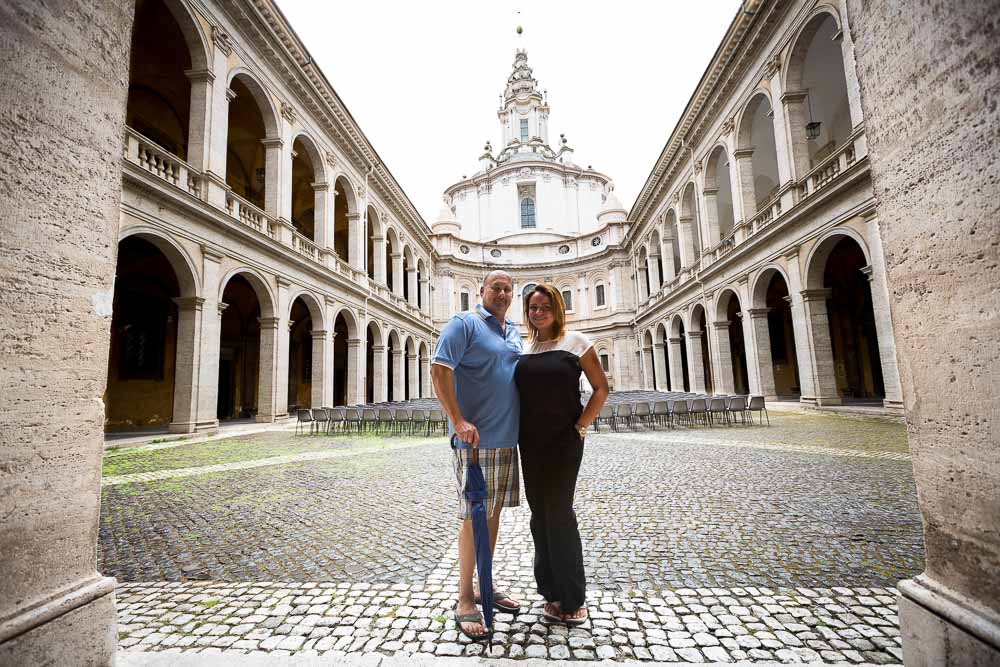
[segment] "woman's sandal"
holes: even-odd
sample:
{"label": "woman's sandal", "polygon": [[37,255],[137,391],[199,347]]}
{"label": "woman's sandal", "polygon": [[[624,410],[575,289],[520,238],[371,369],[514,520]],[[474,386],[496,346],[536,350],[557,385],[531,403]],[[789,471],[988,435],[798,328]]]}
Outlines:
{"label": "woman's sandal", "polygon": [[462,626],[463,623],[473,623],[485,626],[485,622],[482,614],[478,610],[467,614],[458,614],[457,608],[453,611],[456,626],[460,632],[473,641],[482,641],[490,638],[492,634],[489,630],[480,634],[471,633],[465,630]]}
{"label": "woman's sandal", "polygon": [[[542,615],[545,620],[551,623],[563,623],[564,619],[562,615],[559,603],[547,602],[543,606]],[[555,610],[555,614],[548,610],[551,609]]]}
{"label": "woman's sandal", "polygon": [[[493,593],[493,606],[496,610],[507,613],[518,614],[522,608],[519,603],[514,602],[512,598],[504,592],[498,590]],[[475,598],[476,604],[481,604],[480,596],[477,594]],[[511,604],[504,605],[503,601],[510,601]]]}
{"label": "woman's sandal", "polygon": [[579,626],[585,624],[589,618],[589,614],[585,607],[581,607],[585,614],[581,617],[574,617],[568,614],[562,614],[562,621],[568,626]]}

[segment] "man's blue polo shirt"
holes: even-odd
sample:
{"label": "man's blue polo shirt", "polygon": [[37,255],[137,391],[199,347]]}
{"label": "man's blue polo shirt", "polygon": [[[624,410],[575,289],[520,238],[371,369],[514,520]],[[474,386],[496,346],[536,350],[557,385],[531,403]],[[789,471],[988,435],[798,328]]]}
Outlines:
{"label": "man's blue polo shirt", "polygon": [[[480,436],[479,447],[486,449],[513,448],[517,443],[519,424],[519,396],[514,380],[516,364],[522,350],[521,336],[513,322],[508,319],[503,332],[497,319],[478,303],[475,309],[456,314],[443,329],[431,362],[445,366],[453,370],[454,387],[459,407],[465,420],[477,427]],[[454,434],[454,425],[449,423],[449,435]],[[462,443],[456,442],[456,446],[465,447]]]}

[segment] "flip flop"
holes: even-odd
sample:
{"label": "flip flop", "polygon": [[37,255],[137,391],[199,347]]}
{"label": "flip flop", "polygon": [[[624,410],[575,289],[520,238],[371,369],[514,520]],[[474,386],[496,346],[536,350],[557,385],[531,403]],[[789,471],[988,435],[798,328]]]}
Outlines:
{"label": "flip flop", "polygon": [[542,609],[542,614],[543,618],[551,623],[563,623],[564,620],[561,614],[553,614],[546,610],[546,607],[550,605],[555,606],[555,603],[546,602]]}
{"label": "flip flop", "polygon": [[589,613],[587,613],[586,608],[581,607],[584,609],[585,613],[583,617],[576,618],[568,617],[567,615],[563,615],[561,619],[567,626],[579,626],[585,624],[589,618]]}
{"label": "flip flop", "polygon": [[[505,601],[509,600],[513,602],[512,598],[504,592],[498,590],[494,592],[493,608],[497,610],[503,612],[515,614],[519,613],[522,608],[520,604],[514,603],[507,605],[501,604]],[[481,598],[476,594],[475,601],[477,604],[481,604]]]}
{"label": "flip flop", "polygon": [[459,614],[456,608],[453,612],[456,626],[460,632],[473,641],[480,641],[491,638],[492,633],[488,630],[481,634],[477,634],[468,632],[462,627],[462,623],[475,623],[485,626],[483,615],[478,610],[474,612],[466,614]]}

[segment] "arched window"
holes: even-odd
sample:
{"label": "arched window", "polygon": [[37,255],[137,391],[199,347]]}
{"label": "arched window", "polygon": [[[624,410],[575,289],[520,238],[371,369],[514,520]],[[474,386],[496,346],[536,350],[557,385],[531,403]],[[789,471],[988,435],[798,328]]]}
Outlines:
{"label": "arched window", "polygon": [[527,197],[521,200],[521,228],[536,228],[535,211],[535,204],[533,198]]}
{"label": "arched window", "polygon": [[606,306],[605,287],[602,283],[595,286],[595,295],[596,307],[600,308]]}
{"label": "arched window", "polygon": [[460,294],[460,307],[461,311],[466,311],[470,310],[470,291],[463,289]]}
{"label": "arched window", "polygon": [[605,373],[610,373],[610,368],[609,355],[607,351],[602,350],[599,355],[599,357],[602,369]]}

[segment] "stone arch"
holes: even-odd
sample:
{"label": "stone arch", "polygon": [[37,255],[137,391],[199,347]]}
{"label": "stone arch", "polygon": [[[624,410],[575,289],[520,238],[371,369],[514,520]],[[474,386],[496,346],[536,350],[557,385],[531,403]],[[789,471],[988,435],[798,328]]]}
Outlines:
{"label": "stone arch", "polygon": [[292,306],[297,299],[301,299],[308,310],[313,326],[313,331],[322,331],[326,329],[325,323],[324,310],[321,300],[304,288],[298,290],[290,296],[287,316],[290,317]]}
{"label": "stone arch", "polygon": [[337,318],[342,316],[346,325],[349,340],[359,340],[361,330],[359,320],[356,314],[351,308],[346,305],[342,305],[334,314],[332,319],[335,323]]}
{"label": "stone arch", "polygon": [[119,236],[119,243],[127,238],[135,236],[147,241],[157,247],[165,256],[173,269],[180,288],[180,297],[201,296],[201,280],[196,265],[185,248],[178,243],[173,237],[155,228],[144,225],[128,227],[122,230]]}
{"label": "stone arch", "polygon": [[373,344],[377,346],[385,345],[386,336],[378,320],[371,318],[367,324],[367,328],[373,333]]}
{"label": "stone arch", "polygon": [[824,288],[823,276],[829,256],[839,241],[846,237],[852,239],[860,248],[864,256],[867,265],[871,266],[870,252],[866,242],[862,235],[852,228],[848,227],[838,227],[817,238],[806,259],[805,288],[809,290]]}
{"label": "stone arch", "polygon": [[390,327],[386,333],[387,384],[387,396],[389,400],[396,401],[404,400],[406,391],[405,374],[406,359],[403,338],[398,330]]}
{"label": "stone arch", "polygon": [[665,238],[669,238],[669,256],[662,258],[666,261],[669,268],[665,277],[665,281],[672,280],[676,274],[677,271],[682,265],[680,249],[680,241],[677,217],[677,212],[674,207],[670,207],[664,214],[663,219],[663,228]]}
{"label": "stone arch", "polygon": [[725,393],[734,392],[740,394],[749,394],[749,357],[741,318],[749,316],[744,307],[737,289],[729,285],[720,291],[716,298],[714,327],[717,341],[717,378],[720,390]]}
{"label": "stone arch", "polygon": [[748,218],[755,214],[761,207],[776,196],[780,181],[774,126],[772,118],[773,108],[769,91],[759,88],[750,98],[738,117],[736,158],[739,176],[739,182],[745,214]]}
{"label": "stone arch", "polygon": [[414,254],[408,242],[404,241],[403,244],[402,259],[403,285],[402,295],[407,302],[412,305],[416,305],[416,293],[417,289],[416,280],[416,268]]}
{"label": "stone arch", "polygon": [[[383,273],[382,269],[386,268],[382,258],[385,246],[375,247],[385,243],[383,229],[384,225],[374,205],[369,204],[365,210],[366,230],[365,246],[367,274],[370,279],[384,281],[384,277],[389,272]],[[382,266],[377,265],[382,261]],[[381,242],[375,239],[382,239]]]}
{"label": "stone arch", "polygon": [[251,94],[261,116],[265,129],[265,137],[269,139],[277,138],[281,136],[279,115],[272,99],[264,86],[260,83],[255,74],[245,67],[236,67],[229,71],[227,78],[227,85],[231,91],[234,82],[239,80]]}
{"label": "stone arch", "polygon": [[429,297],[429,283],[424,282],[429,279],[427,272],[426,263],[421,256],[416,262],[417,284],[417,305],[420,310],[427,310],[429,307],[428,299]]}
{"label": "stone arch", "polygon": [[402,249],[399,236],[394,226],[387,224],[385,236],[386,240],[386,248],[385,269],[386,283],[390,290],[395,294],[400,295],[402,292],[403,277],[402,272]]}
{"label": "stone arch", "polygon": [[218,297],[218,303],[224,303],[223,295],[230,280],[238,275],[246,280],[254,290],[260,303],[262,318],[268,318],[275,317],[276,307],[275,309],[276,299],[269,280],[255,269],[243,265],[227,272],[219,284]]}
{"label": "stone arch", "polygon": [[645,245],[640,245],[637,255],[637,262],[639,286],[639,296],[640,302],[644,302],[648,298],[651,293],[651,284],[648,252]]}
{"label": "stone arch", "polygon": [[733,232],[735,224],[735,205],[736,199],[733,195],[729,152],[724,145],[719,144],[712,149],[706,162],[705,171],[705,186],[704,190],[706,222],[711,247],[728,238]]}
{"label": "stone arch", "polygon": [[292,162],[290,192],[291,203],[291,221],[297,232],[313,242],[324,243],[327,193],[326,182],[326,171],[321,154],[312,138],[304,132],[300,132],[292,139]]}
{"label": "stone arch", "polygon": [[710,350],[710,342],[706,309],[703,303],[697,302],[690,306],[688,339],[697,339],[699,341],[689,340],[689,348],[692,353],[688,368],[693,370],[693,383],[696,390],[703,388],[706,393],[713,393],[715,386],[712,368],[712,356]]}
{"label": "stone arch", "polygon": [[419,380],[419,397],[423,398],[430,397],[431,393],[430,364],[430,347],[426,341],[419,341],[417,354],[418,358]]}
{"label": "stone arch", "polygon": [[768,264],[759,270],[751,283],[749,313],[756,342],[758,376],[760,380],[760,391],[767,398],[783,397],[798,398],[801,394],[796,341],[789,294],[790,287],[786,271],[778,264]]}
{"label": "stone arch", "polygon": [[681,240],[680,255],[683,267],[688,267],[696,263],[701,254],[704,243],[701,230],[701,217],[698,206],[695,183],[692,179],[683,187],[681,198],[681,211],[678,220],[680,233],[685,236]]}
{"label": "stone arch", "polygon": [[842,31],[842,21],[838,9],[833,5],[824,3],[818,5],[811,10],[808,17],[788,44],[785,58],[781,68],[783,72],[782,85],[782,90],[800,90],[802,79],[802,71],[807,43],[813,37],[823,21],[828,18],[832,19],[837,31]]}
{"label": "stone arch", "polygon": [[387,398],[386,369],[387,371],[385,340],[380,324],[376,319],[372,318],[367,323],[365,327],[365,353],[366,357],[365,398],[367,403],[384,402]]}
{"label": "stone arch", "polygon": [[785,281],[786,285],[790,285],[786,270],[779,265],[771,263],[766,265],[758,270],[754,278],[751,282],[750,297],[750,307],[755,309],[766,307],[766,294],[770,280],[777,274]]}
{"label": "stone arch", "polygon": [[419,397],[419,372],[417,350],[414,336],[410,334],[406,334],[404,340],[403,346],[405,357],[404,375],[405,387],[405,399],[410,400]]}
{"label": "stone arch", "polygon": [[318,183],[325,182],[327,178],[327,173],[325,161],[317,143],[309,133],[305,130],[299,130],[292,136],[291,144],[294,151],[297,142],[307,154],[313,167],[314,172],[313,181]]}

